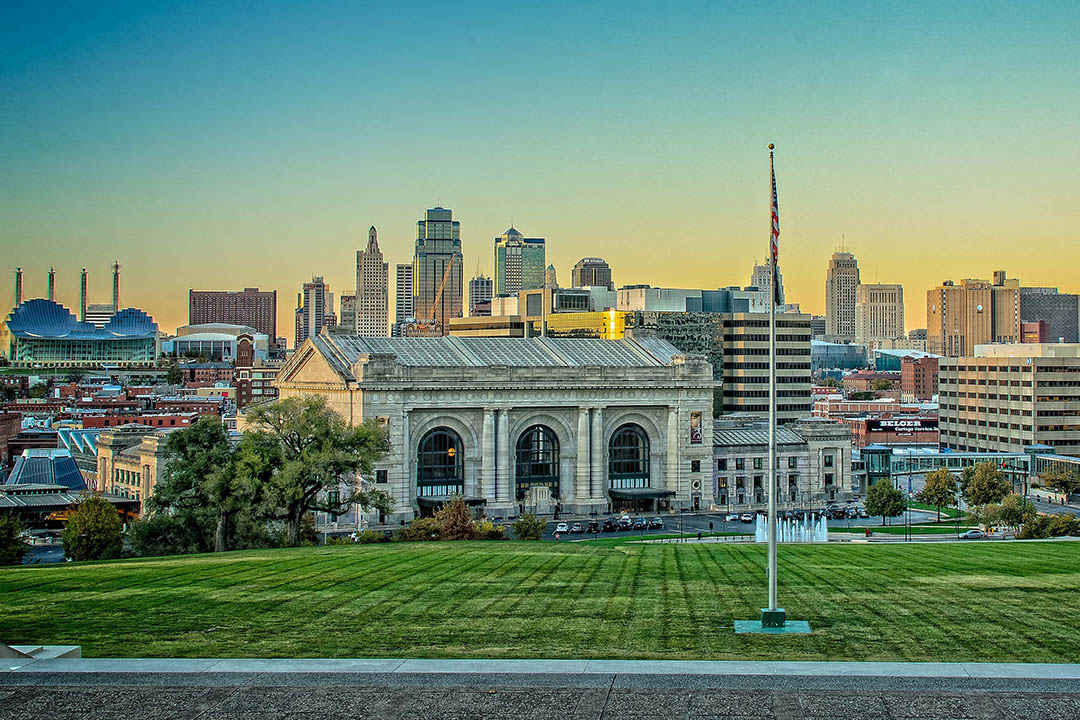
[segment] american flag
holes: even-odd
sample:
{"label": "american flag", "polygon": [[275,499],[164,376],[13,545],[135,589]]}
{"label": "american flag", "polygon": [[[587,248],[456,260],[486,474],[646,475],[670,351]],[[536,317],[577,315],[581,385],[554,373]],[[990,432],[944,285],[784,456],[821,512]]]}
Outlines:
{"label": "american flag", "polygon": [[777,190],[773,160],[773,147],[770,143],[771,201],[771,229],[770,252],[774,304],[780,304],[780,289],[778,265],[778,251],[780,230],[779,224]]}

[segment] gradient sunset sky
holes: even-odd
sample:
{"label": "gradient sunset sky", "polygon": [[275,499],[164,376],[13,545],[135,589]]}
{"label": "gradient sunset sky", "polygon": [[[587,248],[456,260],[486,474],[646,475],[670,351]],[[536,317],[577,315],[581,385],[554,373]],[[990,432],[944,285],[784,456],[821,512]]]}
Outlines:
{"label": "gradient sunset sky", "polygon": [[291,340],[295,293],[314,273],[325,276],[335,294],[354,287],[354,257],[373,223],[390,266],[411,260],[416,221],[438,200],[461,221],[466,277],[492,271],[492,240],[512,223],[528,236],[543,236],[563,285],[580,256],[601,255],[612,265],[615,283],[709,288],[748,283],[753,263],[765,255],[769,231],[767,142],[776,142],[781,225],[781,264],[789,301],[822,313],[824,268],[842,239],[859,260],[864,282],[903,282],[909,328],[925,326],[925,290],[946,278],[983,277],[1002,267],[1023,283],[1080,292],[1080,2],[1056,3],[618,3],[466,4],[214,2],[8,3],[0,11],[0,240],[5,260],[0,286],[6,309],[14,300],[14,267],[23,266],[25,296],[44,296],[47,269],[56,266],[59,301],[77,308],[79,267],[89,268],[91,303],[108,301],[112,260],[122,262],[122,305],[145,308],[169,332],[187,321],[187,289],[277,288],[280,332]]}

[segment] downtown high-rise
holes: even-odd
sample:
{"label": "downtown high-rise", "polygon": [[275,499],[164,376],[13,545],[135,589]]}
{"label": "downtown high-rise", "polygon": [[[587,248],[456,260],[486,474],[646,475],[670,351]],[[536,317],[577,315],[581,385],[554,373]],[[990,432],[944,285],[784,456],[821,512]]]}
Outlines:
{"label": "downtown high-rise", "polygon": [[311,281],[303,284],[301,292],[298,296],[298,304],[295,315],[295,347],[299,348],[307,338],[320,333],[325,325],[327,315],[337,318],[333,311],[329,285],[325,282],[322,276],[314,276]]}
{"label": "downtown high-rise", "polygon": [[394,322],[391,329],[391,336],[405,336],[405,326],[414,319],[414,298],[413,265],[405,263],[395,265],[395,301]]}
{"label": "downtown high-rise", "polygon": [[541,288],[545,285],[546,254],[544,238],[526,238],[512,226],[494,240],[494,295],[514,295],[521,291]]}
{"label": "downtown high-rise", "polygon": [[573,288],[587,287],[605,287],[609,290],[614,290],[611,268],[608,263],[601,258],[595,257],[586,257],[581,259],[573,266],[571,276]]}
{"label": "downtown high-rise", "polygon": [[462,317],[463,303],[463,260],[461,252],[460,223],[454,220],[452,210],[440,207],[426,210],[424,219],[418,221],[413,264],[413,309],[417,321],[429,325],[437,335],[448,333],[449,319]]}
{"label": "downtown high-rise", "polygon": [[825,285],[826,327],[826,336],[833,340],[854,341],[856,332],[855,321],[856,295],[860,279],[858,264],[853,254],[848,252],[835,252],[829,262]]}
{"label": "downtown high-rise", "polygon": [[906,338],[903,288],[898,284],[859,284],[856,291],[855,341],[871,350],[878,348],[883,340],[896,340]]}
{"label": "downtown high-rise", "polygon": [[356,334],[367,337],[386,337],[388,333],[388,264],[384,260],[379,247],[376,228],[370,226],[366,250],[357,250],[356,257],[355,322],[354,330]]}

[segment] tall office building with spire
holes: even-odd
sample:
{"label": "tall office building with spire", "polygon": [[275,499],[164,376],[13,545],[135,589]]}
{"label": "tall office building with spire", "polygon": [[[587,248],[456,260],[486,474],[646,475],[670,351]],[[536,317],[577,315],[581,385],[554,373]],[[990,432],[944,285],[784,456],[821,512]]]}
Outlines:
{"label": "tall office building with spire", "polygon": [[442,334],[447,334],[449,326],[449,319],[462,317],[463,303],[463,259],[461,251],[460,222],[453,220],[452,210],[440,207],[426,210],[424,219],[418,221],[413,266],[413,309],[418,322],[433,322]]}
{"label": "tall office building with spire", "polygon": [[384,262],[378,243],[376,227],[370,226],[366,250],[357,250],[356,257],[355,321],[354,331],[359,335],[367,337],[386,337],[388,333],[388,263]]}
{"label": "tall office building with spire", "polygon": [[546,259],[545,242],[544,238],[526,238],[512,226],[500,236],[495,238],[494,253],[494,291],[496,295],[508,294],[512,295],[524,290],[538,289],[544,287],[545,281]]}
{"label": "tall office building with spire", "polygon": [[825,288],[826,324],[826,336],[832,339],[854,341],[856,333],[855,313],[856,309],[856,294],[860,279],[858,264],[853,254],[848,252],[835,252],[830,259],[827,271]]}
{"label": "tall office building with spire", "polygon": [[[767,262],[764,264],[755,264],[752,273],[750,286],[756,287],[760,290],[768,291],[770,284],[770,267]],[[777,296],[778,304],[782,305],[786,303],[784,292],[782,275],[778,268],[777,272],[778,290]]]}

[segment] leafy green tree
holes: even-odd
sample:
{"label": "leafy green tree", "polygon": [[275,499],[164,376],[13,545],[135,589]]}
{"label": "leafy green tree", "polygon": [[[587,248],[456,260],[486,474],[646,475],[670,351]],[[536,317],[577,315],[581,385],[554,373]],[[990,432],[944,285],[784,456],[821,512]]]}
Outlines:
{"label": "leafy green tree", "polygon": [[1012,494],[1003,499],[997,510],[997,523],[1009,527],[1020,528],[1025,524],[1034,520],[1036,513],[1034,506],[1026,501],[1021,495]]}
{"label": "leafy green tree", "polygon": [[893,389],[893,381],[886,379],[879,378],[871,380],[871,390],[877,392]]}
{"label": "leafy green tree", "polygon": [[960,482],[961,490],[966,501],[970,506],[993,505],[1000,504],[1005,497],[1012,493],[1012,485],[1006,480],[1000,467],[991,462],[985,462],[964,468]]}
{"label": "leafy green tree", "polygon": [[396,540],[405,542],[426,541],[438,540],[441,539],[441,524],[434,517],[415,519],[397,532],[395,536]]}
{"label": "leafy green tree", "polygon": [[515,520],[512,524],[515,536],[520,540],[540,540],[546,527],[546,522],[542,519],[530,513],[525,513]]}
{"label": "leafy green tree", "polygon": [[266,482],[264,503],[277,518],[285,521],[285,542],[293,547],[300,542],[300,523],[304,513],[316,511],[342,514],[355,504],[365,511],[375,509],[387,514],[392,508],[392,498],[385,491],[365,488],[360,475],[370,473],[374,462],[386,451],[386,435],[372,419],[357,427],[349,427],[340,415],[328,407],[321,395],[302,398],[289,398],[251,408],[246,415],[253,429],[248,434],[256,437],[250,447],[258,456],[256,464]]}
{"label": "leafy green tree", "polygon": [[249,506],[240,487],[242,483],[234,482],[234,450],[219,418],[206,416],[189,427],[170,433],[166,445],[165,480],[156,487],[149,506],[152,511],[157,509],[185,511],[192,523],[205,525],[209,516],[214,517],[214,550],[219,552],[227,549],[229,534],[235,515],[244,507]]}
{"label": "leafy green tree", "polygon": [[867,491],[866,502],[866,509],[869,516],[881,516],[883,526],[887,517],[894,517],[902,515],[906,508],[906,500],[903,492],[893,486],[892,482],[887,479],[880,479]]}
{"label": "leafy green tree", "polygon": [[86,497],[79,503],[61,534],[62,545],[66,556],[76,561],[106,559],[119,557],[123,548],[122,523],[115,507],[101,497],[92,495]]}
{"label": "leafy green tree", "polygon": [[945,468],[940,468],[926,474],[924,487],[915,496],[919,502],[934,506],[937,510],[937,521],[940,522],[940,516],[941,508],[946,506],[951,502],[955,501],[957,492],[957,485],[955,477]]}
{"label": "leafy green tree", "polygon": [[0,516],[0,565],[20,565],[30,549],[22,536],[23,527],[18,517],[14,515],[4,514]]}
{"label": "leafy green tree", "polygon": [[875,399],[875,393],[870,391],[859,391],[851,394],[849,399],[855,401],[862,401],[871,400]]}
{"label": "leafy green tree", "polygon": [[166,382],[170,385],[179,385],[182,381],[182,373],[175,358],[169,362],[166,372]]}
{"label": "leafy green tree", "polygon": [[1072,494],[1080,492],[1080,471],[1073,469],[1066,470],[1050,468],[1045,468],[1039,477],[1044,486],[1051,488],[1063,493]]}

